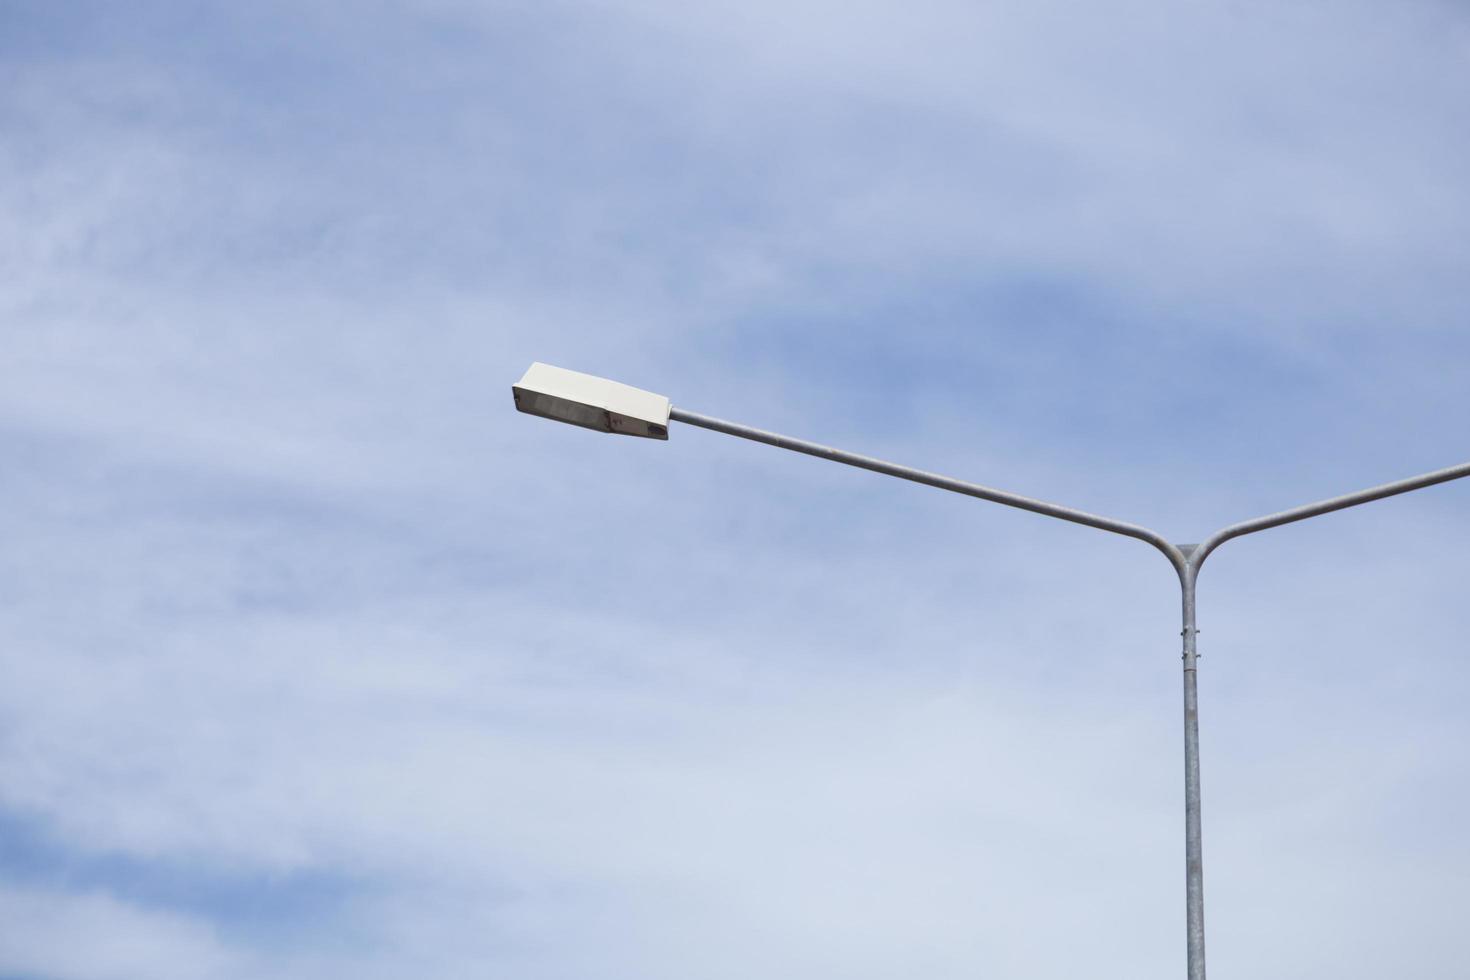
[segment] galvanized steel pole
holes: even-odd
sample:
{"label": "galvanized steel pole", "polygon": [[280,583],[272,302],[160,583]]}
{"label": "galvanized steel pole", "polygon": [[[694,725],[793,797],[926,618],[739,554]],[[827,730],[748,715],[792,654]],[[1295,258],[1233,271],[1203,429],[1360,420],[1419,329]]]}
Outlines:
{"label": "galvanized steel pole", "polygon": [[[1182,634],[1185,793],[1187,972],[1188,980],[1205,980],[1205,940],[1204,931],[1201,800],[1197,674],[1196,578],[1198,565],[1189,560],[1180,573],[1182,604]],[[1194,548],[1185,545],[1181,550],[1192,554]]]}
{"label": "galvanized steel pole", "polygon": [[1204,934],[1201,803],[1197,685],[1197,663],[1196,586],[1198,573],[1207,557],[1227,540],[1469,476],[1470,462],[1233,524],[1214,533],[1198,545],[1178,546],[1186,562],[1179,569],[1182,595],[1185,750],[1187,980],[1205,980],[1205,938]]}
{"label": "galvanized steel pole", "polygon": [[1228,526],[1195,545],[1174,545],[1158,533],[1138,525],[884,461],[674,408],[670,413],[671,420],[1025,510],[1145,541],[1163,553],[1177,572],[1181,586],[1184,731],[1187,966],[1187,980],[1206,980],[1205,952],[1197,665],[1199,656],[1197,646],[1196,586],[1199,571],[1206,558],[1221,544],[1233,538],[1470,475],[1470,462]]}

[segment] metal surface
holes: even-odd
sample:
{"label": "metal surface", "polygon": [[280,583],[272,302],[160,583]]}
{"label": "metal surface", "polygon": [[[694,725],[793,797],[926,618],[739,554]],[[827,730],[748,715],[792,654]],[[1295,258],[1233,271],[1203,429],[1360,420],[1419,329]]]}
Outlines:
{"label": "metal surface", "polygon": [[[1191,561],[1181,573],[1184,735],[1186,879],[1187,980],[1205,980],[1205,941],[1204,930],[1201,801],[1197,675],[1196,576],[1200,565]],[[1196,548],[1190,548],[1190,554],[1199,554]]]}
{"label": "metal surface", "polygon": [[671,420],[1005,505],[1131,537],[1150,544],[1165,555],[1178,573],[1181,588],[1184,731],[1186,882],[1186,956],[1188,980],[1206,980],[1197,668],[1196,582],[1200,568],[1216,547],[1233,538],[1470,475],[1470,462],[1224,527],[1197,544],[1175,545],[1156,532],[1142,526],[800,440],[675,408],[669,415]]}

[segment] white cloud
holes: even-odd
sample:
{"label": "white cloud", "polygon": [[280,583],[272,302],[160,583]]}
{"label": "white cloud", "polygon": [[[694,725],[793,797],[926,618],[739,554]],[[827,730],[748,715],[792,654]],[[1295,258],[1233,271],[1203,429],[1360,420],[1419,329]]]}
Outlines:
{"label": "white cloud", "polygon": [[181,915],[144,912],[104,895],[30,890],[8,888],[0,892],[0,917],[7,923],[0,939],[0,969],[11,975],[40,975],[66,980],[117,980],[146,976],[160,979],[243,976],[241,957],[221,945],[208,928]]}
{"label": "white cloud", "polygon": [[[50,26],[73,50],[27,55],[0,105],[17,137],[0,148],[0,256],[14,285],[0,296],[0,537],[0,801],[52,848],[4,898],[8,969],[48,976],[807,976],[1152,974],[1177,968],[1180,933],[1176,598],[1169,568],[1140,545],[680,428],[669,445],[631,445],[513,415],[505,387],[533,357],[667,391],[677,403],[1198,536],[1224,522],[1450,462],[1466,392],[1461,313],[1463,16],[1445,7],[985,4],[648,4],[265,8],[178,28],[170,4]],[[1203,577],[1206,853],[1212,956],[1226,972],[1337,978],[1446,972],[1453,890],[1470,858],[1453,840],[1466,760],[1456,652],[1463,488],[1443,488],[1226,547]],[[286,940],[209,894],[142,894],[125,879],[167,872],[286,896],[318,879],[344,883]]]}

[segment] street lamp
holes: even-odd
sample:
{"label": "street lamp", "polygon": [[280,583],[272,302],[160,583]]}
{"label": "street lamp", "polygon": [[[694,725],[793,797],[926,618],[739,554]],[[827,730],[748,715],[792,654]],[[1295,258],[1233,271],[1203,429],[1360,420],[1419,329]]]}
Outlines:
{"label": "street lamp", "polygon": [[667,398],[604,379],[539,363],[534,363],[512,390],[517,409],[523,412],[601,431],[666,440],[671,405]]}
{"label": "street lamp", "polygon": [[1138,539],[1152,545],[1168,559],[1178,575],[1181,587],[1184,726],[1187,956],[1187,980],[1205,980],[1200,773],[1198,738],[1196,588],[1197,575],[1207,557],[1224,542],[1238,537],[1470,475],[1470,462],[1226,526],[1196,544],[1174,544],[1158,533],[1138,525],[753,428],[671,407],[667,398],[587,375],[535,363],[513,390],[518,410],[605,431],[626,432],[667,440],[667,421],[676,421]]}

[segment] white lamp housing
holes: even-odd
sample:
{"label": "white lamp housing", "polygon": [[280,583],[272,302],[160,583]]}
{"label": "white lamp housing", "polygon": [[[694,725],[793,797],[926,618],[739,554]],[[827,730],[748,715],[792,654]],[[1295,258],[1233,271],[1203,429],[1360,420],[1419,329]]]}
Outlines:
{"label": "white lamp housing", "polygon": [[517,409],[522,412],[601,431],[662,440],[667,440],[671,402],[665,397],[605,379],[539,363],[533,364],[512,390]]}

